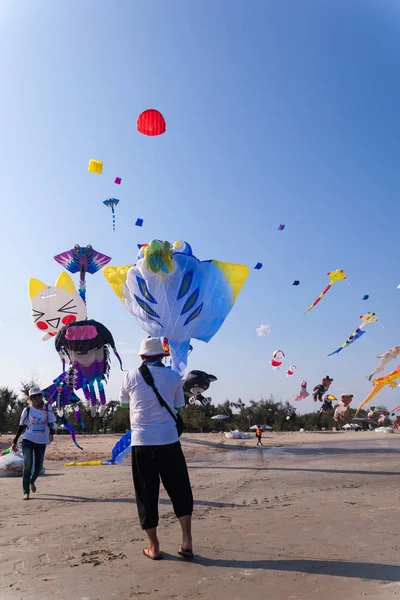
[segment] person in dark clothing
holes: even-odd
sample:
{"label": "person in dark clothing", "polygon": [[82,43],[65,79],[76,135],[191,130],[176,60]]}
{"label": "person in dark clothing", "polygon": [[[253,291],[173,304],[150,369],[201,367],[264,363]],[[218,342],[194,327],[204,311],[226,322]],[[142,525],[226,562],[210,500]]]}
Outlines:
{"label": "person in dark clothing", "polygon": [[[162,362],[165,353],[160,338],[145,338],[142,343],[139,353],[143,362],[141,367],[126,373],[121,389],[120,402],[121,406],[130,408],[132,459],[132,470],[138,513],[141,526],[149,538],[149,546],[143,550],[144,555],[153,560],[162,560],[157,532],[159,518],[158,505],[160,478],[171,500],[176,517],[179,519],[182,531],[182,542],[177,553],[183,558],[189,560],[193,559],[193,549],[191,529],[191,523],[193,508],[193,496],[186,463],[179,440],[176,418],[180,411],[185,405],[184,394],[181,379],[178,373],[164,366]],[[160,400],[155,391],[160,394]],[[163,405],[161,399],[168,407]]]}

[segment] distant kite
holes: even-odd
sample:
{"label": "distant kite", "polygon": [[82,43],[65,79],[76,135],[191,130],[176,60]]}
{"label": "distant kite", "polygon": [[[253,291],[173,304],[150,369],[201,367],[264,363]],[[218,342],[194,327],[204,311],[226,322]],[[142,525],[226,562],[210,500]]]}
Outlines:
{"label": "distant kite", "polygon": [[73,274],[80,272],[79,293],[84,302],[86,303],[86,284],[85,279],[86,273],[94,274],[104,267],[112,258],[95,250],[89,245],[85,247],[80,247],[77,243],[73,248],[54,256],[54,259],[66,269]]}
{"label": "distant kite", "polygon": [[369,295],[364,295],[362,299],[363,300],[368,300],[369,299]]}
{"label": "distant kite", "polygon": [[277,229],[279,231],[283,231],[285,228],[285,224],[280,224]]}
{"label": "distant kite", "polygon": [[114,181],[114,183],[120,185],[122,180],[120,177],[116,177]]}
{"label": "distant kite", "polygon": [[120,200],[115,198],[109,198],[105,200],[104,199],[103,204],[111,208],[112,212],[113,230],[114,232],[115,230],[115,208],[118,204]]}
{"label": "distant kite", "polygon": [[396,382],[400,377],[400,364],[396,369],[389,373],[373,381],[373,389],[367,397],[358,407],[356,412],[356,416],[363,407],[375,396],[387,385],[388,385],[392,388],[398,387]]}
{"label": "distant kite", "polygon": [[367,325],[378,321],[376,314],[372,312],[370,312],[361,316],[362,323],[349,337],[342,345],[342,346],[333,352],[327,355],[332,356],[333,354],[337,354],[343,350],[344,348],[353,343],[362,336],[366,332],[362,329]]}
{"label": "distant kite", "polygon": [[298,286],[300,283],[300,281],[299,280],[295,280],[292,285],[294,286]]}
{"label": "distant kite", "polygon": [[88,166],[88,171],[93,173],[100,174],[102,173],[103,166],[103,162],[99,160],[94,159],[90,159]]}
{"label": "distant kite", "polygon": [[258,336],[265,336],[270,334],[272,330],[270,325],[260,325],[256,330]]}
{"label": "distant kite", "polygon": [[289,377],[294,375],[297,369],[295,365],[291,365],[287,371],[286,376]]}
{"label": "distant kite", "polygon": [[334,282],[339,281],[346,279],[346,276],[343,270],[338,269],[332,272],[328,272],[328,276],[330,280],[329,284],[326,287],[316,300],[313,303],[305,312],[305,314],[309,312],[314,306],[319,303],[322,298],[329,290],[332,286]]}
{"label": "distant kite", "polygon": [[144,221],[142,220],[144,219],[138,218],[135,223],[135,226],[142,227]]}
{"label": "distant kite", "polygon": [[157,136],[163,134],[166,130],[166,125],[165,120],[162,114],[158,111],[154,109],[150,109],[141,113],[137,121],[137,128],[139,132],[145,135],[150,136]]}
{"label": "distant kite", "polygon": [[262,268],[263,264],[261,262],[257,262],[255,266],[254,265],[254,269],[259,270]]}
{"label": "distant kite", "polygon": [[299,401],[304,399],[309,396],[309,394],[307,390],[307,383],[304,379],[300,384],[300,388],[299,392],[292,398],[296,401]]}
{"label": "distant kite", "polygon": [[400,347],[396,346],[389,349],[382,354],[376,357],[381,359],[378,364],[374,371],[370,374],[365,376],[370,382],[373,376],[380,372],[384,370],[388,364],[398,356],[400,352]]}
{"label": "distant kite", "polygon": [[280,367],[284,360],[285,356],[285,355],[282,350],[278,350],[274,351],[273,356],[270,362],[271,365],[274,370],[279,370]]}

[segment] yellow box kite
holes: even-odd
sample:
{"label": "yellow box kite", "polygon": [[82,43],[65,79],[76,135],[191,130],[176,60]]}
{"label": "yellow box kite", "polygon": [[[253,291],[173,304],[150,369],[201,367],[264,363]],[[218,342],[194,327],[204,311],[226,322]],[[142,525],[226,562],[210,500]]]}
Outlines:
{"label": "yellow box kite", "polygon": [[88,167],[88,171],[91,172],[99,174],[103,173],[102,172],[103,166],[103,162],[99,160],[94,159],[90,159]]}

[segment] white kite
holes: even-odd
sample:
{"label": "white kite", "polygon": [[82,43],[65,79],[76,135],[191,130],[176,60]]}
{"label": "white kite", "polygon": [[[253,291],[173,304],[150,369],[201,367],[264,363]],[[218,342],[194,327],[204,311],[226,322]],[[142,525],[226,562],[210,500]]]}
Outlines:
{"label": "white kite", "polygon": [[258,336],[265,336],[270,334],[272,330],[272,329],[270,325],[260,325],[256,330]]}
{"label": "white kite", "polygon": [[378,364],[374,371],[370,374],[365,376],[370,382],[373,376],[380,372],[384,370],[388,364],[398,356],[400,352],[400,347],[396,346],[389,349],[382,354],[376,357],[381,359]]}

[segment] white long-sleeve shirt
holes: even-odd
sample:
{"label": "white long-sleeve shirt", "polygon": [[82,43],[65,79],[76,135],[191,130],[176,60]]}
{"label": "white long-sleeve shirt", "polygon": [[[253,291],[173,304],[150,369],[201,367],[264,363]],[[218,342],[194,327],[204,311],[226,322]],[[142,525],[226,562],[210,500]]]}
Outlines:
{"label": "white long-sleeve shirt", "polygon": [[[129,404],[132,435],[131,446],[165,445],[175,443],[179,439],[175,422],[165,407],[161,405],[153,390],[144,380],[138,369],[134,369],[126,373],[121,387],[120,398],[121,406]],[[184,407],[185,403],[182,382],[179,374],[159,363],[151,363],[147,365],[153,377],[155,385],[161,395],[172,411],[176,413],[175,409]]]}

